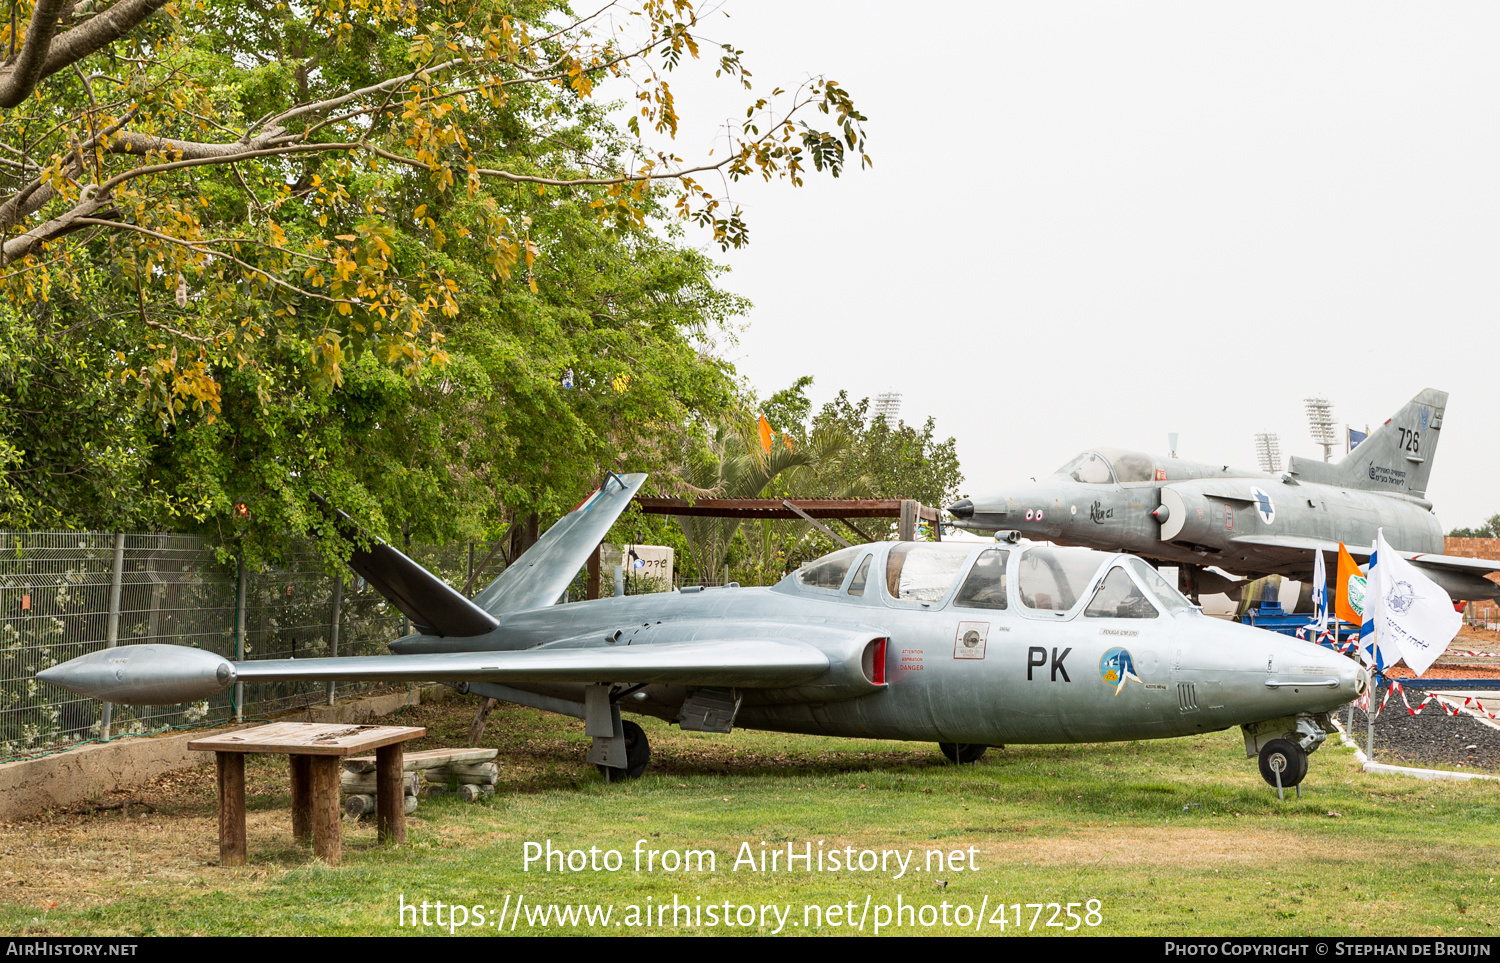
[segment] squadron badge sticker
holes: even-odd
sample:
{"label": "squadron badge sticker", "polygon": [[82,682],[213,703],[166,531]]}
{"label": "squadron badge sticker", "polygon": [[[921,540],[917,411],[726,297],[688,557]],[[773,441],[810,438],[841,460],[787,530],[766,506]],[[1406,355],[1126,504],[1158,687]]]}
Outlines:
{"label": "squadron badge sticker", "polygon": [[1144,684],[1136,673],[1132,657],[1128,650],[1120,647],[1115,647],[1106,651],[1100,660],[1100,674],[1103,681],[1115,687],[1115,694],[1117,697],[1128,681]]}

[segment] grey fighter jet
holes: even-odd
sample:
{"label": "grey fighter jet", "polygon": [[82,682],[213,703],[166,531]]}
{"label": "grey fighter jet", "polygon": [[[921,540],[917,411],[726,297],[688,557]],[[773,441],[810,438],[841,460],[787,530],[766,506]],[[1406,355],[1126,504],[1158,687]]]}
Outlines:
{"label": "grey fighter jet", "polygon": [[1287,472],[1275,474],[1107,448],[1083,452],[1044,480],[1014,485],[1002,493],[962,500],[947,508],[959,527],[983,531],[1008,531],[1065,545],[1126,552],[1180,567],[1183,588],[1191,595],[1221,591],[1231,583],[1202,569],[1211,566],[1249,578],[1273,574],[1308,580],[1314,570],[1314,550],[1336,553],[1341,540],[1354,556],[1367,557],[1378,529],[1384,528],[1386,542],[1416,564],[1455,599],[1500,599],[1500,586],[1483,577],[1500,569],[1500,561],[1445,556],[1443,531],[1425,496],[1447,404],[1447,392],[1427,388],[1336,465],[1292,456]]}
{"label": "grey fighter jet", "polygon": [[734,727],[850,737],[933,741],[954,762],[974,762],[990,745],[1149,739],[1243,727],[1247,756],[1257,756],[1268,783],[1297,785],[1331,724],[1327,714],[1363,693],[1367,677],[1356,663],[1325,648],[1203,616],[1144,562],[1129,556],[1041,545],[888,542],[849,547],[810,563],[770,588],[689,588],[677,592],[554,604],[645,478],[637,474],[609,481],[470,601],[387,544],[355,552],[350,564],[410,617],[418,631],[391,643],[392,656],[232,662],[202,650],[149,643],[100,650],[41,672],[36,678],[88,696],[130,704],[171,704],[203,699],[241,680],[447,681],[472,693],[578,717],[594,743],[588,758],[610,778],[638,776],[650,758],[645,734],[621,711],[654,715],[691,731],[728,732]]}

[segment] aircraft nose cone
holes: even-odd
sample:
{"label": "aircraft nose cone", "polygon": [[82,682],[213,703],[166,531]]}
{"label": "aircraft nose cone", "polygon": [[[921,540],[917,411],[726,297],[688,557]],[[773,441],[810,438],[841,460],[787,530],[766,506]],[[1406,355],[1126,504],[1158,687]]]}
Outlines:
{"label": "aircraft nose cone", "polygon": [[957,518],[966,519],[972,518],[975,510],[973,500],[965,498],[949,506],[946,510],[952,515]]}

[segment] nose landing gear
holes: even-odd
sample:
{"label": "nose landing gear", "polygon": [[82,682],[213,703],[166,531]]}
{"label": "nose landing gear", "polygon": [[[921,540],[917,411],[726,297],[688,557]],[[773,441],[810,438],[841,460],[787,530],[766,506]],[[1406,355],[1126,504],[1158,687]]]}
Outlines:
{"label": "nose landing gear", "polygon": [[1322,745],[1327,736],[1327,730],[1334,727],[1326,712],[1317,714],[1305,713],[1242,725],[1247,757],[1258,757],[1260,773],[1267,783],[1277,789],[1279,797],[1284,798],[1283,790],[1296,787],[1299,799],[1301,795],[1300,784],[1308,772],[1308,755]]}
{"label": "nose landing gear", "polygon": [[951,764],[969,764],[977,762],[984,754],[989,745],[981,744],[939,743],[939,749]]}
{"label": "nose landing gear", "polygon": [[1300,799],[1300,784],[1308,772],[1308,755],[1295,743],[1286,739],[1271,739],[1259,752],[1259,766],[1261,774],[1267,783],[1277,788],[1279,797],[1284,798],[1282,792],[1285,788],[1296,787]]}

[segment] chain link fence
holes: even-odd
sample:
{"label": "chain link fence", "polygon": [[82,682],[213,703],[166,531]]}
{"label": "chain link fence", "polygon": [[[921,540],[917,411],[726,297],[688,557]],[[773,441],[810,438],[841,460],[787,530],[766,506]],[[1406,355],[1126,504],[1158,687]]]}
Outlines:
{"label": "chain link fence", "polygon": [[[409,631],[403,615],[360,579],[347,572],[342,582],[329,574],[311,544],[278,567],[262,572],[244,571],[232,560],[225,564],[201,538],[181,535],[80,532],[0,532],[0,758],[12,758],[103,735],[157,730],[166,726],[225,720],[235,715],[233,687],[206,701],[185,705],[147,707],[109,706],[34,680],[37,672],[108,645],[162,643],[198,647],[235,660],[239,641],[239,599],[243,597],[243,657],[249,660],[385,654],[386,643]],[[444,546],[406,546],[407,554],[455,587],[487,585],[504,565],[492,542]],[[244,686],[244,715],[255,716],[330,700],[336,689],[329,683],[255,683]],[[340,683],[337,690],[348,693],[363,687],[357,683]]]}

